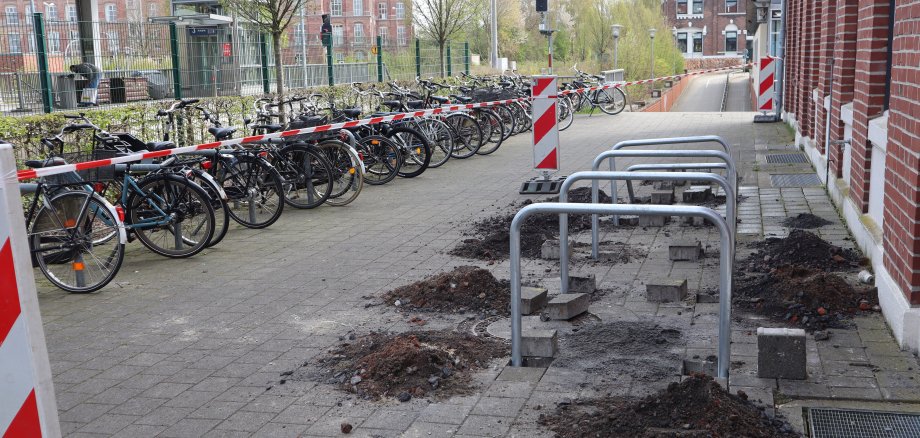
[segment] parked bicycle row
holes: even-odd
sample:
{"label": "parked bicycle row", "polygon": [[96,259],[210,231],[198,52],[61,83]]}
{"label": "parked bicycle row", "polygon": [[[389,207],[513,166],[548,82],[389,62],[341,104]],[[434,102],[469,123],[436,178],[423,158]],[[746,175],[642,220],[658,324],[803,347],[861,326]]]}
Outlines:
{"label": "parked bicycle row", "polygon": [[[169,156],[169,149],[177,147],[174,132],[190,112],[208,124],[208,132],[217,142],[235,137],[238,128],[223,126],[217,118],[194,99],[176,101],[156,114],[165,128],[163,139],[147,142],[129,133],[108,132],[81,115],[65,115],[68,122],[57,135],[40,140],[47,156],[24,163],[33,169],[149,151],[165,153],[163,158],[53,175],[21,186],[34,265],[55,285],[74,294],[100,290],[116,276],[125,256],[125,244],[137,240],[158,255],[175,258],[191,257],[223,241],[232,221],[249,228],[266,228],[278,220],[285,207],[312,209],[324,205],[339,206],[354,202],[365,185],[382,185],[400,178],[413,178],[453,160],[494,153],[510,136],[527,131],[531,124],[529,99],[520,99],[504,105],[454,111],[363,126],[247,142],[236,146]],[[245,121],[244,134],[262,134],[438,107],[448,103],[513,99],[529,96],[530,84],[525,78],[513,76],[491,79],[468,76],[466,84],[451,86],[418,78],[416,90],[390,83],[386,90],[354,83],[351,97],[374,103],[355,106],[347,97],[337,101],[318,94],[295,96],[280,101],[265,98],[256,102],[253,116]],[[78,132],[91,138],[91,144],[73,148],[69,138]]]}

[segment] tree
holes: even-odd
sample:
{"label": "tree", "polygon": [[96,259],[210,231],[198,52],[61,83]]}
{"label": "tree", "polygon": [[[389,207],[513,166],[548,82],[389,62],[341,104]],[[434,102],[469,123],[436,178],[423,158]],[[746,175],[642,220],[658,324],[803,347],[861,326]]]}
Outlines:
{"label": "tree", "polygon": [[276,93],[283,98],[284,90],[283,63],[281,53],[282,37],[297,12],[306,4],[308,0],[220,0],[222,5],[236,16],[256,26],[259,31],[267,33],[271,36],[275,65]]}
{"label": "tree", "polygon": [[420,34],[424,35],[434,40],[438,46],[439,52],[439,63],[441,77],[445,74],[444,54],[446,44],[451,38],[461,35],[467,26],[472,25],[479,14],[482,2],[474,0],[415,0],[413,4],[413,20]]}

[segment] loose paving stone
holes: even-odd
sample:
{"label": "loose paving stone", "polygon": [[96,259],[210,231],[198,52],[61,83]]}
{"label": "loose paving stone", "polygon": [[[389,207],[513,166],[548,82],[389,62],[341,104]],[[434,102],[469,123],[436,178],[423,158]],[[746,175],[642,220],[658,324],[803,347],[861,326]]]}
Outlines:
{"label": "loose paving stone", "polygon": [[550,319],[559,320],[569,320],[587,311],[590,304],[590,295],[582,293],[574,293],[572,294],[561,294],[556,296],[548,302],[546,307],[547,313]]}
{"label": "loose paving stone", "polygon": [[678,241],[669,245],[669,259],[673,261],[696,261],[700,259],[703,253],[702,244],[698,241]]}
{"label": "loose paving stone", "polygon": [[[541,258],[545,260],[559,260],[561,255],[560,246],[560,241],[553,239],[551,240],[547,240],[542,244],[541,249]],[[569,257],[571,257],[573,250],[572,242],[570,241],[567,246],[568,246],[568,253]]]}
{"label": "loose paving stone", "polygon": [[597,288],[597,282],[594,274],[570,274],[568,280],[568,289],[569,293],[580,293],[589,294],[594,293]]}
{"label": "loose paving stone", "polygon": [[530,315],[538,312],[545,306],[548,301],[548,292],[545,288],[529,287],[521,287],[521,313],[524,315]]}
{"label": "loose paving stone", "polygon": [[523,331],[521,338],[521,356],[546,357],[554,357],[558,347],[557,330],[540,330],[531,329]]}
{"label": "loose paving stone", "polygon": [[807,379],[806,362],[805,333],[803,329],[773,328],[759,327],[757,331],[758,341],[758,377],[765,378],[795,379],[802,380]]}
{"label": "loose paving stone", "polygon": [[663,227],[668,220],[668,216],[656,215],[642,215],[638,217],[638,221],[637,225],[641,227]]}
{"label": "loose paving stone", "polygon": [[674,192],[673,188],[670,190],[655,190],[651,192],[651,204],[660,205],[670,205],[674,203]]}
{"label": "loose paving stone", "polygon": [[649,281],[646,285],[646,297],[649,302],[676,302],[684,300],[688,294],[687,279],[676,279],[664,278],[662,279],[656,279]]}

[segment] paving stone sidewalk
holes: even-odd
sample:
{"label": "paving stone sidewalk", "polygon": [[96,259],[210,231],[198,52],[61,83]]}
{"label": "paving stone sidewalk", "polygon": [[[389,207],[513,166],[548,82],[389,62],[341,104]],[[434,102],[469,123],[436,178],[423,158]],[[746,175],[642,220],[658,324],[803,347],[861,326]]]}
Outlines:
{"label": "paving stone sidewalk", "polygon": [[[565,399],[608,394],[640,397],[681,379],[683,361],[714,355],[719,305],[693,300],[696,291],[717,288],[718,234],[713,228],[681,226],[675,222],[663,228],[625,227],[604,232],[605,242],[624,242],[649,254],[615,265],[590,261],[581,247],[574,258],[574,271],[594,273],[606,293],[591,303],[592,322],[651,322],[681,330],[683,342],[667,351],[668,377],[654,382],[612,372],[589,372],[577,367],[510,368],[500,359],[473,378],[479,384],[473,394],[445,399],[366,402],[324,383],[295,379],[278,386],[279,374],[319,357],[349,332],[417,330],[408,315],[369,305],[381,293],[466,263],[487,268],[499,278],[509,278],[508,261],[491,264],[448,255],[476,219],[507,211],[508,204],[528,198],[517,193],[521,182],[532,176],[529,134],[511,139],[493,155],[455,161],[410,180],[401,179],[382,187],[369,187],[351,206],[286,212],[277,223],[266,230],[233,229],[222,244],[188,260],[167,260],[132,244],[118,278],[102,292],[71,296],[41,282],[39,295],[63,429],[68,436],[180,437],[195,436],[339,436],[343,421],[355,426],[351,436],[461,437],[466,436],[552,436],[537,419]],[[621,139],[717,134],[727,138],[742,169],[738,260],[746,256],[743,243],[790,232],[780,224],[785,217],[809,211],[833,223],[816,231],[835,245],[854,246],[821,187],[772,188],[769,172],[814,173],[807,165],[765,165],[764,154],[793,151],[789,131],[779,124],[753,125],[751,113],[624,113],[617,116],[580,116],[562,136],[562,174],[589,169],[592,158]],[[776,324],[740,313],[733,316],[731,389],[742,389],[770,409],[802,399],[865,400],[920,402],[920,368],[911,353],[899,351],[880,316],[856,317],[854,329],[834,330],[827,342],[807,338],[809,379],[804,382],[756,378],[756,327]],[[687,279],[692,298],[680,303],[647,303],[643,284],[662,275]],[[524,278],[558,291],[558,262],[525,259]],[[708,255],[700,262],[668,261],[668,243],[680,239],[700,239]],[[469,327],[468,315],[426,315],[426,329]],[[573,325],[558,324],[561,336],[571,335]],[[488,326],[498,336],[505,319]],[[578,242],[589,242],[587,232],[573,235]],[[531,316],[524,325],[544,324]],[[622,160],[621,168],[640,160]]]}

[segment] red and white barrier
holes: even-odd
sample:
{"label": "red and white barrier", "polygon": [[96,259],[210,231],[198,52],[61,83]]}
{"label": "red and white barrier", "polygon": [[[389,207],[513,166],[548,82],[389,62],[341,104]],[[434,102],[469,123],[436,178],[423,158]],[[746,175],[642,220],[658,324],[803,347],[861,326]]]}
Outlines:
{"label": "red and white barrier", "polygon": [[547,76],[534,76],[532,88],[532,104],[534,169],[544,171],[559,170],[559,140],[557,108],[557,77],[553,75]]}
{"label": "red and white barrier", "polygon": [[775,91],[774,87],[776,63],[775,58],[769,57],[760,58],[759,68],[758,101],[758,111],[771,112],[774,110],[774,97]]}
{"label": "red and white barrier", "polygon": [[0,144],[0,241],[0,432],[3,437],[57,437],[61,435],[52,382],[49,361],[38,307],[37,294],[23,216],[14,156],[11,144]]}

